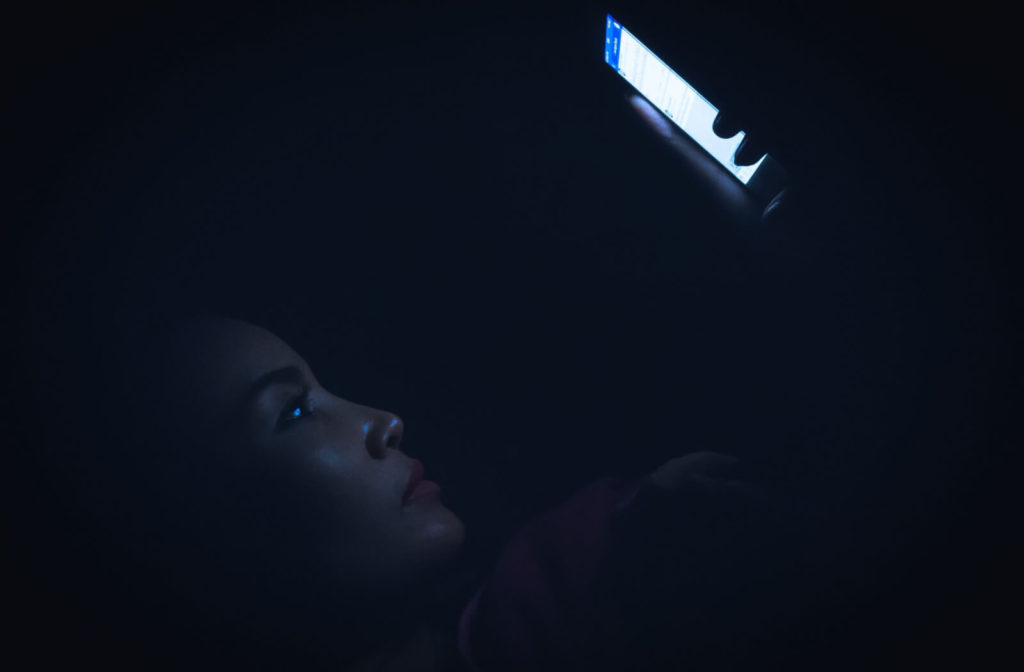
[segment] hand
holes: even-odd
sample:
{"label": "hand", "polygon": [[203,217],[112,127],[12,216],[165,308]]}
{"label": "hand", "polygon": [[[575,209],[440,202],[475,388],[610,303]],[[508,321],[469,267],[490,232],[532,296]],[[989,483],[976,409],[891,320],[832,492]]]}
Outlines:
{"label": "hand", "polygon": [[743,186],[729,175],[722,167],[672,122],[640,95],[632,93],[627,99],[641,120],[669,150],[679,158],[691,176],[730,218],[740,223],[747,223],[767,221],[778,216],[787,195],[784,190],[763,208],[759,206]]}
{"label": "hand", "polygon": [[639,508],[649,506],[651,501],[667,504],[675,493],[680,497],[688,488],[709,494],[719,491],[723,493],[730,492],[742,497],[752,497],[754,492],[751,487],[726,476],[735,475],[740,463],[737,458],[719,453],[701,451],[670,459],[638,482],[632,494],[624,498],[616,509],[616,516],[626,517]]}
{"label": "hand", "polygon": [[807,532],[801,527],[802,509],[787,498],[753,484],[738,459],[717,453],[701,452],[674,458],[640,479],[632,497],[623,502],[613,518],[608,557],[599,594],[607,595],[622,626],[621,643],[607,642],[631,662],[630,669],[664,669],[664,660],[683,660],[694,669],[747,669],[755,667],[743,647],[790,618],[790,609],[800,607],[799,578],[806,563],[800,549]]}
{"label": "hand", "polygon": [[758,554],[765,559],[788,537],[797,532],[802,515],[800,507],[781,494],[768,491],[741,477],[743,466],[737,458],[715,452],[697,452],[669,460],[638,481],[633,492],[622,500],[612,517],[612,563],[632,585],[638,596],[691,589],[694,582],[708,586],[713,583],[740,583],[759,572],[751,563]]}
{"label": "hand", "polygon": [[781,615],[791,571],[800,566],[794,539],[801,535],[796,511],[788,500],[741,478],[743,466],[737,458],[713,452],[698,452],[669,460],[641,479],[613,516],[611,540],[602,589],[625,624],[624,649],[632,655],[643,650],[656,660],[681,646],[691,661],[702,655],[721,663],[732,648],[730,643],[762,628],[764,614]]}

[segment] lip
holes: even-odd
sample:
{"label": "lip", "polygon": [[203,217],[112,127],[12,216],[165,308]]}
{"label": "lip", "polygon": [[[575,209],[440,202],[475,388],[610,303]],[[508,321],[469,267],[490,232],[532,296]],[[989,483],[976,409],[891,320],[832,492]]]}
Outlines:
{"label": "lip", "polygon": [[411,504],[421,499],[435,499],[440,495],[441,489],[438,484],[428,480],[422,480],[412,490],[404,501],[404,505]]}
{"label": "lip", "polygon": [[412,460],[409,478],[402,496],[402,501],[403,505],[411,501],[427,495],[436,494],[440,493],[440,486],[434,482],[424,479],[424,468],[422,462],[416,458]]}
{"label": "lip", "polygon": [[405,488],[403,492],[402,499],[403,503],[407,501],[418,484],[423,481],[424,473],[424,468],[422,462],[417,459],[413,459],[411,463],[410,474]]}

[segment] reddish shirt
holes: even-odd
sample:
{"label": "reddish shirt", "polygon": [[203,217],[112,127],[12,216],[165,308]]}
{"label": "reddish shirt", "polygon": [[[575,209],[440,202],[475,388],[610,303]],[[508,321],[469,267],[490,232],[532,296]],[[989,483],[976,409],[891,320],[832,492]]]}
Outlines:
{"label": "reddish shirt", "polygon": [[605,661],[608,653],[604,646],[617,643],[621,627],[599,590],[594,589],[609,547],[610,519],[616,505],[632,492],[635,481],[605,477],[581,489],[567,501],[532,520],[502,550],[494,570],[463,611],[459,622],[458,643],[461,655],[473,672],[495,672],[499,670],[537,670],[545,667],[594,666]]}

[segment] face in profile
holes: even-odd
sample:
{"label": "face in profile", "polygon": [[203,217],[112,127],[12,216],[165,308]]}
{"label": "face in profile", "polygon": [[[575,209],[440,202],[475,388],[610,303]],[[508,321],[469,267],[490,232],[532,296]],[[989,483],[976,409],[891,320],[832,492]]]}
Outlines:
{"label": "face in profile", "polygon": [[244,577],[251,589],[309,607],[344,608],[394,608],[395,601],[431,580],[457,553],[463,538],[463,523],[442,504],[440,492],[423,479],[422,465],[401,450],[403,423],[396,415],[339,398],[320,385],[308,363],[286,343],[265,329],[229,319],[204,318],[178,329],[164,354],[166,366],[150,381],[159,388],[158,421],[152,426],[176,467],[160,476],[160,490],[171,495],[170,515],[208,544],[210,558],[229,566],[229,575]]}

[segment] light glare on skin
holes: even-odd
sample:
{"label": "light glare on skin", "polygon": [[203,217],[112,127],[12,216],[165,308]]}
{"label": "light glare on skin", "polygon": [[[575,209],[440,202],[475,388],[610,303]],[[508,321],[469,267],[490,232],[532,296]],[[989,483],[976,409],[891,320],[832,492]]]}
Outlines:
{"label": "light glare on skin", "polygon": [[317,458],[321,460],[324,464],[333,469],[341,468],[342,462],[336,453],[327,449],[319,449],[316,454]]}

